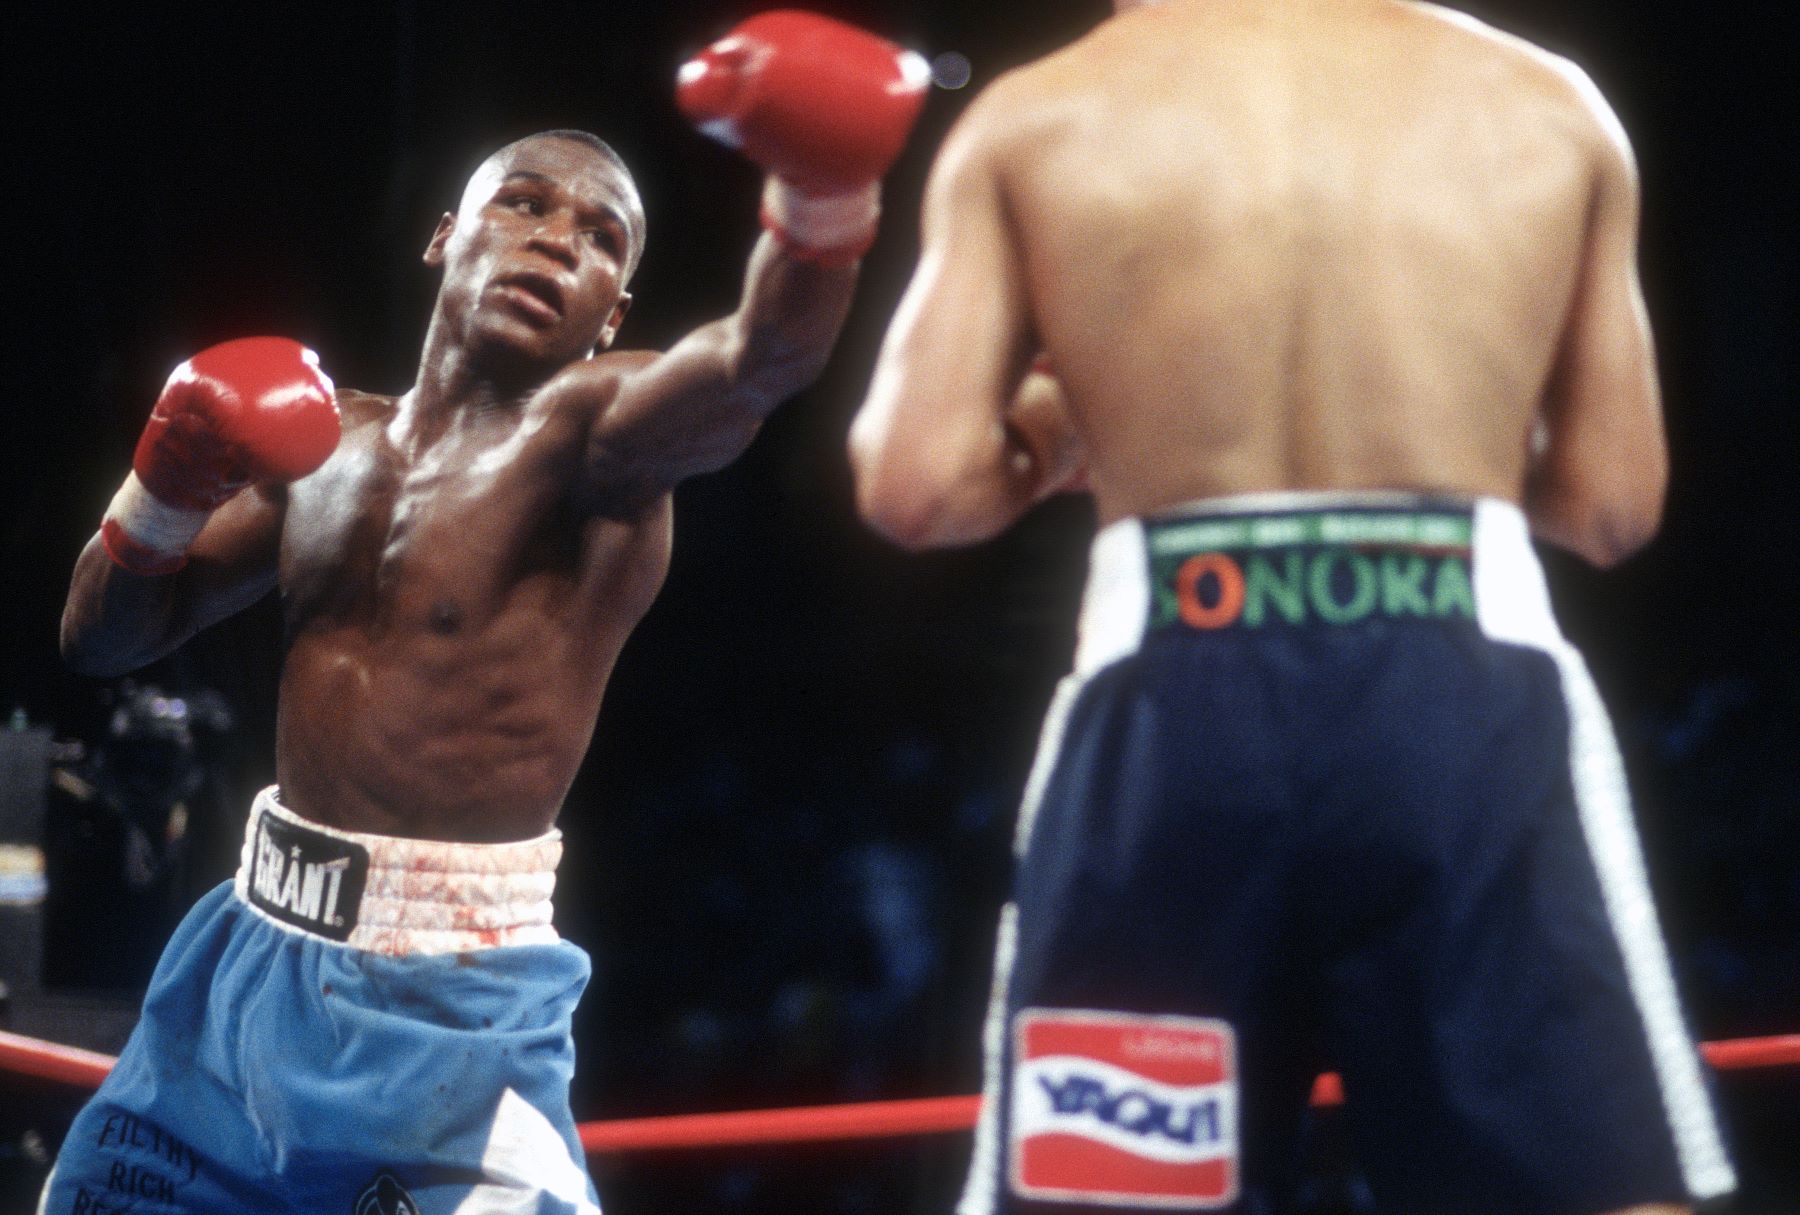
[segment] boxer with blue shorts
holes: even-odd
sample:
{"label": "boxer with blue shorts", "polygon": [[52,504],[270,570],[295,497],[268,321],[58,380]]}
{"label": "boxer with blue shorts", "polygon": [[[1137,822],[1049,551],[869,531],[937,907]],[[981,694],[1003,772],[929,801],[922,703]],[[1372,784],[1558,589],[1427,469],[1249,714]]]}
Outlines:
{"label": "boxer with blue shorts", "polygon": [[763,225],[737,309],[659,352],[610,350],[631,299],[624,288],[642,253],[645,218],[632,176],[613,149],[587,132],[555,129],[512,142],[484,160],[424,246],[423,261],[442,275],[413,387],[397,397],[335,389],[312,352],[285,338],[239,338],[201,352],[171,375],[98,534],[79,558],[62,623],[64,658],[87,675],[119,675],[167,654],[198,630],[278,589],[286,628],[275,753],[278,788],[257,800],[236,886],[214,892],[185,920],[156,973],[143,1018],[113,1076],[73,1128],[44,1200],[49,1215],[293,1212],[297,1215],[515,1215],[596,1210],[568,1105],[571,1010],[588,978],[587,957],[550,927],[557,817],[589,743],[614,661],[669,569],[674,486],[735,460],[778,404],[817,377],[839,332],[879,216],[879,179],[900,150],[921,104],[926,73],[917,57],[866,32],[808,13],[754,17],[680,70],[677,99],[694,123],[764,167]]}
{"label": "boxer with blue shorts", "polygon": [[151,983],[138,1029],[114,1070],[70,1130],[44,1208],[70,1213],[307,1211],[389,1215],[441,1211],[499,1211],[570,1215],[599,1212],[567,1101],[574,1060],[569,1019],[590,975],[586,953],[560,938],[550,921],[559,834],[507,844],[443,843],[328,830],[299,819],[268,789],[251,812],[239,876],[201,899],[172,939]]}

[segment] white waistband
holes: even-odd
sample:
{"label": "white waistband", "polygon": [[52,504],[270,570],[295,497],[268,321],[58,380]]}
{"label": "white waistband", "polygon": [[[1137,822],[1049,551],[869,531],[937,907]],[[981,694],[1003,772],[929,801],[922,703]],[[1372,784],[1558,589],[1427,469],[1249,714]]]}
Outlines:
{"label": "white waistband", "polygon": [[1092,543],[1087,584],[1082,604],[1074,671],[1086,676],[1139,650],[1152,610],[1151,563],[1146,532],[1150,527],[1172,521],[1311,511],[1466,510],[1472,515],[1471,578],[1478,622],[1488,638],[1545,648],[1564,644],[1553,614],[1542,569],[1531,543],[1528,523],[1518,506],[1495,497],[1463,500],[1387,491],[1299,491],[1258,493],[1200,500],[1144,517],[1122,518],[1099,530]]}
{"label": "white waistband", "polygon": [[[249,816],[235,887],[238,897],[264,918],[288,930],[336,940],[349,947],[387,955],[454,953],[512,945],[553,943],[560,938],[551,923],[555,871],[563,848],[558,830],[527,841],[481,844],[413,839],[338,830],[307,820],[280,804],[276,787],[259,793]],[[304,855],[308,836],[316,839],[327,853],[337,846],[352,859],[310,864]],[[363,875],[359,898],[344,875],[345,864]],[[264,820],[285,838],[303,841],[290,846],[275,842]],[[358,850],[367,857],[365,871]]]}

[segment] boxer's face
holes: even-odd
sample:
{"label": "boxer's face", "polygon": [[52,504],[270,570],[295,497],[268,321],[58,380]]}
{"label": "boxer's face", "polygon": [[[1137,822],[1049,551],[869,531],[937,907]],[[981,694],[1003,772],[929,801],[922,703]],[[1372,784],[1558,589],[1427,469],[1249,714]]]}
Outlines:
{"label": "boxer's face", "polygon": [[631,180],[596,150],[573,140],[546,138],[526,141],[491,157],[472,177],[456,214],[443,216],[425,254],[426,264],[444,268],[439,306],[470,348],[497,348],[532,363],[567,364],[611,343],[630,300],[623,287],[641,246],[644,224],[641,206]]}

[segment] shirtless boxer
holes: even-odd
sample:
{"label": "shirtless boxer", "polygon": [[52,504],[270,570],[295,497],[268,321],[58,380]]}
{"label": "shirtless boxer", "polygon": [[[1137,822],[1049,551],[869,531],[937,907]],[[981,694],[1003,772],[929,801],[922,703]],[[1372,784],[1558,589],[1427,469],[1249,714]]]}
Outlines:
{"label": "shirtless boxer", "polygon": [[[863,514],[910,549],[978,542],[1084,472],[1100,511],[1074,673],[1057,692],[1022,810],[1015,900],[1003,918],[984,1117],[963,1214],[1141,1206],[1265,1211],[1282,1201],[1307,1083],[1322,1061],[1342,1067],[1359,1151],[1382,1209],[1431,1213],[1671,1211],[1734,1186],[1650,905],[1616,751],[1591,681],[1553,621],[1529,532],[1607,566],[1642,546],[1658,527],[1667,471],[1650,339],[1635,270],[1637,184],[1623,132],[1578,68],[1456,13],[1387,0],[1191,0],[1125,11],[1073,46],[995,83],[965,114],[938,159],[925,199],[923,256],[850,437]],[[1039,375],[1015,392],[1040,349],[1067,392],[1061,403]]]}
{"label": "shirtless boxer", "polygon": [[248,339],[209,349],[178,369],[154,411],[129,477],[76,568],[62,635],[68,661],[89,674],[123,673],[277,588],[289,637],[279,702],[278,781],[252,808],[241,873],[196,906],[165,953],[121,1063],[72,1128],[44,1201],[55,1215],[113,1212],[339,1212],[360,1215],[597,1211],[568,1104],[571,1011],[590,973],[587,957],[550,926],[559,807],[585,751],[614,658],[660,586],[670,557],[672,487],[735,459],[770,412],[820,371],[850,304],[857,262],[876,232],[880,177],[900,149],[924,95],[917,57],[836,22],[790,13],[755,17],[681,71],[682,108],[767,169],[763,222],[739,309],[660,353],[608,353],[629,301],[624,288],[644,246],[644,218],[630,173],[605,144],[580,132],[549,132],[511,143],[483,163],[423,254],[443,275],[413,388],[398,397],[336,393],[309,352],[284,339]]}

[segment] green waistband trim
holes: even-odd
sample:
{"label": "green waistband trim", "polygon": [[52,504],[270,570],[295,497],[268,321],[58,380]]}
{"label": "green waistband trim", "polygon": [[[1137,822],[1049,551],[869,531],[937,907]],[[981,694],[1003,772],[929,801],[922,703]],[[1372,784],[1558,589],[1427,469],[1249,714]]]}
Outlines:
{"label": "green waistband trim", "polygon": [[1268,516],[1250,515],[1236,518],[1150,523],[1146,525],[1151,556],[1225,549],[1244,549],[1327,544],[1360,545],[1406,545],[1466,548],[1472,543],[1473,521],[1468,513],[1450,514],[1437,512],[1393,513],[1322,511]]}
{"label": "green waistband trim", "polygon": [[1180,625],[1203,630],[1273,626],[1348,625],[1373,617],[1393,619],[1474,619],[1475,609],[1470,563],[1473,522],[1469,513],[1316,511],[1279,515],[1146,523],[1146,534],[1153,584],[1152,625]]}

